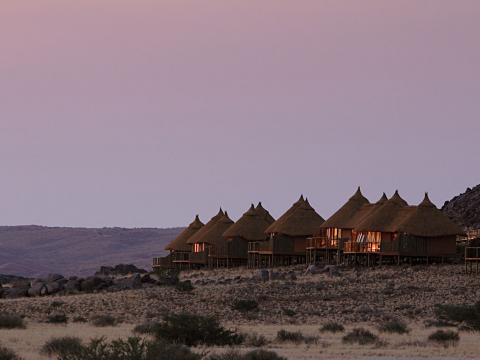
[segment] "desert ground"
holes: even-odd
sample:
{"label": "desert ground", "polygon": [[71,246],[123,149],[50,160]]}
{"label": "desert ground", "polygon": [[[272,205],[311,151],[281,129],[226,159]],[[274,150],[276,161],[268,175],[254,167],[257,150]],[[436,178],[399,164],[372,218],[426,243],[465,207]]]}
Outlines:
{"label": "desert ground", "polygon": [[[185,271],[181,275],[182,280],[192,280],[194,289],[187,293],[171,287],[156,287],[118,292],[4,300],[0,300],[0,312],[20,314],[26,318],[27,329],[0,330],[0,343],[15,350],[26,359],[42,359],[39,350],[48,339],[59,336],[74,335],[86,340],[94,337],[105,336],[110,339],[131,337],[133,326],[143,323],[160,320],[165,313],[184,312],[216,316],[224,326],[246,333],[254,333],[265,336],[269,341],[267,347],[290,359],[398,359],[402,358],[429,359],[474,359],[480,354],[480,332],[460,331],[460,341],[457,346],[445,348],[428,341],[428,335],[438,329],[430,324],[435,321],[435,304],[475,304],[480,298],[480,276],[465,275],[461,265],[432,265],[407,267],[388,266],[372,269],[339,268],[337,273],[306,274],[303,266],[275,269],[270,281],[260,281],[257,270],[242,269]],[[341,343],[343,335],[355,327],[367,328],[379,336],[381,342],[374,345],[350,345]],[[312,345],[280,343],[274,339],[280,329],[300,331],[305,335],[319,337]],[[378,325],[391,318],[400,319],[408,324],[411,333],[401,335],[379,332]],[[80,317],[86,319],[105,314],[113,315],[120,323],[114,327],[97,328],[89,323],[75,323],[74,319]],[[258,310],[242,312],[233,309],[232,304],[239,299],[255,299],[258,303]],[[335,321],[345,326],[345,333],[321,333],[319,327],[329,321]],[[46,324],[47,317],[57,313],[65,314],[70,321],[65,325]],[[222,349],[206,349],[210,352],[224,351]]]}

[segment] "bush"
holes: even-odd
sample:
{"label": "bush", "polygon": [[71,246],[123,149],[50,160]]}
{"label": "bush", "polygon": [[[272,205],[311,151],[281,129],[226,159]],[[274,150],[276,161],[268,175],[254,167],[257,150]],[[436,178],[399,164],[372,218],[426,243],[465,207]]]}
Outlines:
{"label": "bush", "polygon": [[308,344],[315,343],[318,341],[318,337],[313,337],[305,336],[300,332],[291,332],[283,329],[279,331],[278,330],[276,340],[281,343],[288,342],[289,342],[298,344],[303,342],[304,343]]}
{"label": "bush", "polygon": [[0,329],[22,329],[26,328],[23,318],[15,314],[1,313],[0,314]]}
{"label": "bush", "polygon": [[471,305],[437,305],[435,309],[435,313],[439,320],[446,321],[452,321],[458,323],[464,323],[473,330],[480,330],[480,302],[475,303],[477,304]]}
{"label": "bush", "polygon": [[281,357],[274,352],[263,350],[255,350],[242,355],[238,352],[233,350],[219,355],[212,355],[206,359],[211,360],[288,360],[285,358]]}
{"label": "bush", "polygon": [[58,308],[66,304],[62,301],[56,300],[50,303],[50,307],[53,308]]}
{"label": "bush", "polygon": [[232,309],[242,312],[246,312],[259,310],[258,309],[258,303],[256,300],[244,299],[237,299],[239,300],[235,300],[232,306]]}
{"label": "bush", "polygon": [[109,315],[99,315],[92,318],[91,321],[92,324],[97,327],[103,327],[114,326],[118,325],[116,320],[113,316]]}
{"label": "bush", "polygon": [[333,333],[342,332],[345,330],[344,326],[338,323],[334,322],[329,322],[325,324],[320,328],[320,332],[329,332]]}
{"label": "bush", "polygon": [[448,330],[444,331],[445,330],[437,330],[437,331],[431,334],[428,339],[433,342],[435,342],[439,344],[441,344],[446,347],[451,346],[456,346],[458,343],[460,339],[459,334],[456,332]]}
{"label": "bush", "polygon": [[109,343],[103,338],[91,340],[88,345],[81,345],[77,348],[73,347],[59,349],[56,353],[59,360],[154,360],[201,360],[203,355],[194,353],[189,349],[181,345],[169,344],[162,341],[149,341],[136,337],[132,337],[125,340],[122,339],[113,341]]}
{"label": "bush", "polygon": [[88,320],[82,316],[76,316],[78,317],[74,317],[73,320],[74,323],[84,323],[88,322]]}
{"label": "bush", "polygon": [[187,281],[181,281],[176,284],[175,287],[178,291],[183,292],[190,292],[194,290],[194,288],[190,280],[185,280]]}
{"label": "bush", "polygon": [[220,346],[241,344],[245,340],[243,336],[233,331],[228,330],[221,326],[215,318],[206,316],[201,316],[184,313],[180,314],[171,314],[164,317],[163,322],[159,323],[155,328],[155,337],[160,340],[163,339],[169,342],[183,344],[190,347],[200,345],[216,345]]}
{"label": "bush", "polygon": [[67,318],[65,314],[55,314],[48,316],[46,323],[59,324],[66,324],[67,322]]}
{"label": "bush", "polygon": [[0,360],[21,360],[21,358],[13,351],[7,348],[0,346]]}
{"label": "bush", "polygon": [[41,352],[49,356],[57,355],[61,356],[67,354],[79,354],[83,351],[83,346],[81,340],[76,337],[63,337],[59,338],[54,338],[46,342],[42,347]]}
{"label": "bush", "polygon": [[379,330],[382,332],[392,333],[403,334],[409,333],[410,329],[409,331],[407,324],[402,321],[398,320],[392,320],[386,322],[379,327]]}
{"label": "bush", "polygon": [[158,323],[150,322],[151,323],[146,323],[135,326],[135,327],[133,330],[134,333],[145,335],[150,335],[155,334],[156,330],[159,325]]}
{"label": "bush", "polygon": [[296,312],[294,310],[286,308],[285,308],[282,310],[284,315],[291,317],[295,316],[296,314]]}
{"label": "bush", "polygon": [[378,341],[378,337],[376,335],[369,331],[365,329],[361,328],[355,328],[348,334],[343,337],[342,342],[348,344],[354,344],[356,343],[360,345],[366,345],[375,343]]}
{"label": "bush", "polygon": [[252,333],[254,334],[249,334],[245,335],[244,345],[246,346],[253,347],[262,347],[266,346],[269,342],[266,338],[265,336],[256,334],[257,333]]}

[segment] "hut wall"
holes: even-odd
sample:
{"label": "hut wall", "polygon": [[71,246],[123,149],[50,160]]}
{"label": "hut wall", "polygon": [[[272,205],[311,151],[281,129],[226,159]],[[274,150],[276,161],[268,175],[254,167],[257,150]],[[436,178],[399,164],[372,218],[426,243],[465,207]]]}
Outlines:
{"label": "hut wall", "polygon": [[456,253],[456,236],[440,237],[420,237],[407,234],[398,234],[398,236],[392,236],[391,240],[385,239],[382,238],[382,245],[381,250],[382,254],[387,255],[416,256],[429,256],[433,257],[450,256]]}
{"label": "hut wall", "polygon": [[398,255],[399,253],[400,240],[399,237],[394,234],[390,233],[382,233],[381,237],[380,252],[381,254],[386,255]]}
{"label": "hut wall", "polygon": [[248,255],[248,242],[242,238],[236,237],[231,239],[227,242],[228,256],[229,258],[240,259],[247,259]]}
{"label": "hut wall", "polygon": [[448,236],[444,237],[428,238],[427,241],[427,250],[428,256],[451,256],[456,254],[456,236]]}

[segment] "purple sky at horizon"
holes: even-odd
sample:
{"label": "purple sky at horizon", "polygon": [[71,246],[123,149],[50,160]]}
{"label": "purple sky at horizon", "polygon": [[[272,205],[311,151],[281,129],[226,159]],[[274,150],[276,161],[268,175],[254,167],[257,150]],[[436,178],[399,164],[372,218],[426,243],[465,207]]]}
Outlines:
{"label": "purple sky at horizon", "polygon": [[60,226],[139,226],[166,227],[187,225],[197,212],[205,222],[223,206],[235,220],[254,202],[262,201],[274,216],[279,216],[303,193],[322,216],[327,218],[361,185],[365,195],[375,202],[384,190],[389,196],[397,189],[410,204],[420,203],[426,190],[438,207],[451,197],[480,182],[479,151],[480,119],[480,2],[473,0],[342,1],[338,0],[264,0],[251,3],[243,0],[92,0],[72,1],[48,0],[3,1],[0,8],[0,225],[34,224]]}

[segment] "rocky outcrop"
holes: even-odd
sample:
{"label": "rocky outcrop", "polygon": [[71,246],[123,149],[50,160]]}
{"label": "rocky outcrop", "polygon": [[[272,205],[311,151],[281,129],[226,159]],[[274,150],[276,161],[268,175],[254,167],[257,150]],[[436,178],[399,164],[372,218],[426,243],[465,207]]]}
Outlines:
{"label": "rocky outcrop", "polygon": [[466,228],[480,229],[480,185],[478,185],[473,188],[467,188],[466,192],[455,197],[449,201],[446,201],[442,209],[443,212],[458,224]]}

